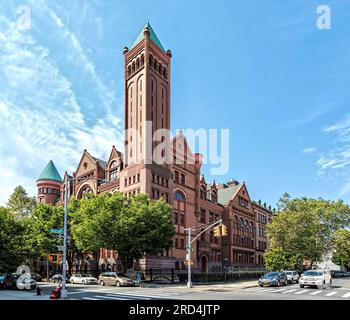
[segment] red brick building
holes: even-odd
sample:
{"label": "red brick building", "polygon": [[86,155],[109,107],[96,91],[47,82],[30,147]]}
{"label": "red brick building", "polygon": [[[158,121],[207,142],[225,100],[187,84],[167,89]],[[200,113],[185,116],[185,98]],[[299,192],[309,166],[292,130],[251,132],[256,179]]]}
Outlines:
{"label": "red brick building", "polygon": [[[175,229],[174,246],[169,252],[165,252],[156,257],[147,257],[141,261],[142,268],[166,268],[185,269],[184,261],[186,254],[186,235],[183,228],[196,227],[200,230],[202,225],[222,219],[228,228],[228,236],[221,238],[215,238],[212,230],[205,233],[193,244],[194,267],[203,270],[218,270],[225,266],[262,266],[263,262],[262,255],[267,245],[264,230],[272,215],[271,209],[254,202],[250,199],[246,184],[232,181],[225,184],[207,183],[201,172],[201,155],[192,153],[183,134],[179,133],[175,138],[165,137],[156,143],[151,138],[158,129],[170,129],[170,102],[171,50],[165,50],[148,22],[130,49],[124,47],[125,103],[124,125],[126,130],[124,154],[112,147],[109,158],[105,160],[97,159],[85,149],[73,177],[75,178],[70,187],[70,195],[80,199],[85,193],[122,192],[128,197],[141,192],[147,194],[154,199],[162,197],[173,206],[173,221]],[[38,201],[53,204],[62,203],[64,195],[64,184],[51,160],[37,181],[38,191]],[[173,161],[160,163],[148,156],[162,143],[172,147],[172,153],[165,152],[162,156]],[[116,253],[110,250],[101,250],[102,256],[99,264],[108,264],[114,268],[118,263]],[[138,137],[129,129],[134,129],[139,133]]]}

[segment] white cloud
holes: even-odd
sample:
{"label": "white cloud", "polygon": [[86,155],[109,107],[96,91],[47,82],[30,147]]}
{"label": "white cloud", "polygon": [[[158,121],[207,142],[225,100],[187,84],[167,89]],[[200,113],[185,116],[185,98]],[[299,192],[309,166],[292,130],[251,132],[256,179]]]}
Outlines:
{"label": "white cloud", "polygon": [[317,149],[314,147],[308,147],[310,148],[306,148],[302,150],[302,153],[305,154],[309,154],[314,153]]}
{"label": "white cloud", "polygon": [[332,147],[329,151],[321,155],[317,162],[318,171],[317,172],[319,177],[327,177],[331,179],[337,179],[342,186],[340,187],[339,196],[343,196],[350,193],[350,172],[350,115],[346,115],[341,120],[334,124],[328,126],[323,129],[323,132],[327,134],[333,134],[335,137]]}
{"label": "white cloud", "polygon": [[81,156],[82,150],[86,148],[95,156],[106,159],[113,144],[121,147],[120,121],[111,111],[115,100],[115,93],[107,88],[102,80],[97,74],[93,62],[88,59],[77,37],[67,29],[58,15],[53,14],[54,21],[61,32],[62,37],[60,45],[66,45],[68,50],[78,58],[77,71],[85,70],[97,89],[96,94],[103,103],[99,108],[98,118],[93,119],[94,123],[87,124],[84,110],[80,104],[84,97],[74,90],[74,82],[62,72],[60,65],[52,56],[49,47],[39,42],[32,33],[18,30],[15,25],[4,16],[0,16],[0,170],[1,174],[0,195],[0,205],[5,203],[16,185],[22,184],[30,194],[34,195],[36,191],[35,181],[48,161],[52,158],[62,175],[64,170],[74,171]]}

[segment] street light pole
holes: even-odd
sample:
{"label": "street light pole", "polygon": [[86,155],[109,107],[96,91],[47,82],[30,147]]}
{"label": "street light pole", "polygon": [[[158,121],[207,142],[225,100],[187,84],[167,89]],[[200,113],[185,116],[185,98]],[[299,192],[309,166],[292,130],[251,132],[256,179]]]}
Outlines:
{"label": "street light pole", "polygon": [[62,286],[61,297],[64,299],[68,298],[67,292],[66,289],[66,269],[67,249],[67,230],[68,200],[68,190],[69,190],[68,186],[69,180],[67,172],[66,171],[65,178],[65,186],[64,207],[64,228],[63,249],[63,256],[62,275],[63,273]]}
{"label": "street light pole", "polygon": [[192,288],[191,273],[191,250],[192,252],[191,243],[191,228],[189,228],[188,231],[188,247],[187,245],[188,251],[188,279],[187,286],[188,288]]}
{"label": "street light pole", "polygon": [[188,231],[188,239],[187,252],[187,256],[188,274],[187,288],[192,288],[191,273],[191,258],[192,248],[191,244],[202,235],[202,234],[216,225],[220,224],[221,226],[222,222],[222,219],[219,220],[213,223],[208,226],[198,234],[197,235],[197,236],[192,239],[191,238],[191,227],[183,229],[185,230],[183,231]]}

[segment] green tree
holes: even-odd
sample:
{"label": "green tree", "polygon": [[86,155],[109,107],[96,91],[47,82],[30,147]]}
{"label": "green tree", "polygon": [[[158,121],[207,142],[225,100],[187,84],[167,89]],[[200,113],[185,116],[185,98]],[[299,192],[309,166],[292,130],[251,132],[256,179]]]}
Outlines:
{"label": "green tree", "polygon": [[20,221],[18,221],[10,210],[6,208],[0,207],[0,272],[11,272],[15,271],[18,266],[23,263],[24,259],[23,250],[24,236],[24,230],[23,226]]}
{"label": "green tree", "polygon": [[35,197],[29,197],[26,191],[23,187],[19,185],[15,188],[6,205],[13,212],[16,217],[20,219],[21,218],[27,217],[32,211],[36,204],[36,202]]}
{"label": "green tree", "polygon": [[282,248],[272,248],[267,250],[266,249],[264,256],[264,261],[266,270],[271,271],[281,271],[287,268],[288,264],[284,251]]}
{"label": "green tree", "polygon": [[285,192],[279,200],[276,205],[277,209],[277,212],[282,211],[287,207],[288,203],[291,199],[291,197],[289,193]]}
{"label": "green tree", "polygon": [[350,268],[350,231],[346,229],[345,229],[337,231],[335,236],[334,243],[334,247],[333,245],[334,251],[332,257],[332,262],[336,264],[345,267],[348,271]]}
{"label": "green tree", "polygon": [[77,223],[73,228],[73,236],[78,246],[81,250],[98,252],[100,248],[103,248],[117,251],[122,263],[125,268],[129,267],[132,260],[142,258],[145,254],[154,255],[171,248],[174,234],[174,228],[171,219],[171,207],[162,200],[153,201],[149,199],[147,195],[141,194],[128,198],[120,193],[110,194],[107,193],[99,195],[89,195],[81,200],[79,210],[76,215]]}
{"label": "green tree", "polygon": [[300,198],[285,200],[285,205],[280,207],[282,208],[272,220],[272,223],[268,225],[266,230],[270,248],[281,248],[285,254],[287,261],[291,260],[291,262],[301,261],[309,263],[310,268],[316,262],[322,260],[330,251],[335,232],[340,229],[344,228],[350,224],[350,207],[341,201],[330,201],[322,199]]}
{"label": "green tree", "polygon": [[[62,246],[63,242],[62,236],[50,233],[50,229],[58,229],[63,228],[64,216],[64,210],[63,206],[53,206],[45,204],[39,204],[34,209],[30,217],[22,221],[24,222],[26,229],[26,240],[25,244],[27,248],[28,255],[27,256],[30,261],[34,264],[39,260],[46,260],[49,253],[61,253],[58,250],[58,246]],[[73,238],[72,240],[71,232],[72,226],[74,222],[73,213],[77,208],[79,204],[77,200],[72,199],[69,204],[67,230],[68,239],[67,246],[67,260],[69,273],[72,273],[72,268],[74,259],[80,252],[76,246]]]}

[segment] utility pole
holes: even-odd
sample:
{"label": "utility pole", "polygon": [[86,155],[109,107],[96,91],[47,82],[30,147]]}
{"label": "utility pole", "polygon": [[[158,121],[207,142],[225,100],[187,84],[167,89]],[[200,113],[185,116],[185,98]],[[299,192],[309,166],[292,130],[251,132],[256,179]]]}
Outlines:
{"label": "utility pole", "polygon": [[65,178],[65,186],[64,207],[64,227],[63,248],[62,274],[63,276],[62,283],[62,288],[61,295],[62,299],[67,299],[68,297],[66,289],[66,269],[67,249],[67,225],[68,205],[68,190],[69,190],[68,186],[69,182],[68,174],[66,171]]}
{"label": "utility pole", "polygon": [[226,226],[222,224],[222,219],[219,220],[213,223],[208,226],[198,234],[195,238],[191,240],[191,231],[195,229],[201,228],[204,226],[203,225],[196,227],[198,228],[194,228],[188,227],[190,228],[185,228],[184,231],[188,231],[188,236],[187,255],[188,273],[188,277],[187,286],[188,288],[192,288],[191,273],[191,265],[192,261],[191,257],[192,251],[192,243],[205,232],[215,226],[220,225],[215,228],[220,228],[217,230],[218,236],[226,236],[227,234],[227,228]]}
{"label": "utility pole", "polygon": [[188,253],[188,279],[187,286],[188,288],[192,288],[191,273],[191,253],[192,249],[191,244],[191,228],[188,228],[188,247],[187,245]]}

